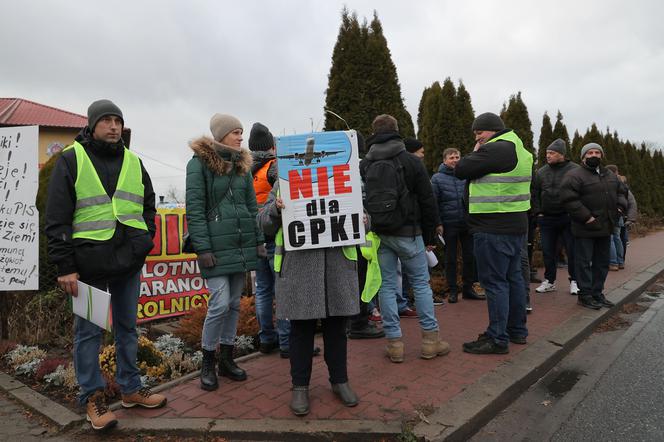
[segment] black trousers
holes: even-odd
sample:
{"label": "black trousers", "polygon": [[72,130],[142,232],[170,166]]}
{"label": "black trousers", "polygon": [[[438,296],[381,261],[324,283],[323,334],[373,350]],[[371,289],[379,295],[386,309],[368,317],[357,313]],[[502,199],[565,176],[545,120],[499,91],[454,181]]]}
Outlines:
{"label": "black trousers", "polygon": [[596,298],[603,293],[604,285],[607,276],[610,258],[610,235],[605,237],[589,238],[575,237],[575,245],[574,243],[576,274],[577,282],[580,292],[580,296],[586,296],[590,295]]}
{"label": "black trousers", "polygon": [[477,279],[476,268],[474,256],[473,236],[465,225],[444,225],[443,237],[445,241],[445,272],[448,285],[450,292],[458,292],[457,281],[457,247],[460,242],[462,251],[462,279],[464,288],[471,286]]}
{"label": "black trousers", "polygon": [[[309,386],[311,376],[314,341],[317,319],[311,320],[291,320],[290,345],[290,359],[292,384],[296,386]],[[324,358],[328,368],[329,378],[330,383],[335,384],[348,382],[347,369],[347,348],[346,325],[347,317],[337,317],[325,318],[321,320],[322,324],[324,348]]]}

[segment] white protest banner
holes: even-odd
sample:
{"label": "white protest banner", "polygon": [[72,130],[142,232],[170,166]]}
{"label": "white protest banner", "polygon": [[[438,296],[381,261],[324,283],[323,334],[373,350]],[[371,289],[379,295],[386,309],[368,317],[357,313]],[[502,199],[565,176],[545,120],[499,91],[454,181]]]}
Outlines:
{"label": "white protest banner", "polygon": [[110,307],[111,293],[91,286],[80,281],[77,282],[78,290],[78,296],[72,298],[72,310],[74,314],[93,323],[106,330],[111,332],[111,318]]}
{"label": "white protest banner", "polygon": [[363,221],[363,210],[357,139],[356,131],[343,131],[327,132],[277,137],[277,153],[280,193],[285,205],[282,214],[285,247],[287,251],[359,244],[364,243],[365,231]]}
{"label": "white protest banner", "polygon": [[38,186],[38,126],[33,126],[0,128],[0,291],[38,290],[39,281],[39,218],[35,203]]}

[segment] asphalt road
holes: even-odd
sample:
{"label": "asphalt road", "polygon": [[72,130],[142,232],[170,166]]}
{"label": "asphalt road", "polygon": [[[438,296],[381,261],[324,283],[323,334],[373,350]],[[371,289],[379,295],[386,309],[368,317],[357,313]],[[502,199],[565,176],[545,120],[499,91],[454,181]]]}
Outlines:
{"label": "asphalt road", "polygon": [[664,325],[664,299],[655,301],[642,316],[635,315],[623,317],[636,321],[627,329],[595,333],[511,405],[476,433],[471,441],[664,441]]}

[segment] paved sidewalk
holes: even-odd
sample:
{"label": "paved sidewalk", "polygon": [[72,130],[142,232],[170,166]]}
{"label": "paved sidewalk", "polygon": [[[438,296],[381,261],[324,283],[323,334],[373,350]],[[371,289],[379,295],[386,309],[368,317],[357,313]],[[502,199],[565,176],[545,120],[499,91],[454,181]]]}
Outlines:
{"label": "paved sidewalk", "polygon": [[[473,339],[485,329],[488,320],[485,302],[461,300],[458,304],[435,307],[442,335],[452,346],[452,353],[427,361],[419,358],[420,332],[417,319],[402,319],[402,326],[406,350],[405,363],[393,364],[384,356],[385,339],[369,340],[349,340],[349,379],[360,398],[360,404],[354,408],[344,407],[330,392],[326,367],[322,357],[315,358],[310,390],[311,412],[305,419],[294,417],[288,407],[290,391],[289,363],[276,354],[258,357],[241,364],[250,377],[244,382],[233,382],[223,377],[218,391],[206,392],[200,389],[198,377],[164,391],[170,401],[164,409],[118,411],[122,424],[131,426],[147,422],[139,418],[195,418],[196,425],[217,426],[220,431],[232,422],[246,426],[248,434],[264,431],[279,431],[278,425],[290,422],[289,430],[305,429],[333,431],[336,422],[343,426],[363,422],[366,429],[389,434],[399,430],[401,422],[428,414],[456,396],[483,376],[515,358],[521,352],[550,334],[561,324],[577,314],[584,315],[589,312],[576,304],[576,297],[569,295],[566,270],[559,269],[557,280],[561,283],[556,293],[538,294],[534,292],[535,284],[531,285],[531,295],[534,311],[528,318],[529,346],[511,345],[509,355],[472,355],[462,352],[460,344]],[[626,269],[608,274],[607,291],[620,286],[645,269],[663,259],[664,232],[657,232],[646,237],[632,240],[629,248]],[[266,419],[271,419],[267,425],[259,424]]]}

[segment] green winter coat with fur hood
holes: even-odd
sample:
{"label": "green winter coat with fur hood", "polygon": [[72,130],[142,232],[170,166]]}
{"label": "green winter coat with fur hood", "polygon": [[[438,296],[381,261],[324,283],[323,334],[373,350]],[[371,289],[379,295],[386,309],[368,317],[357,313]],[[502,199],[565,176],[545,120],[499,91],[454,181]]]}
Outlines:
{"label": "green winter coat with fur hood", "polygon": [[257,206],[251,173],[252,159],[249,150],[243,149],[239,152],[225,148],[208,137],[202,137],[189,143],[194,155],[187,165],[186,176],[186,215],[188,230],[194,248],[197,254],[212,252],[216,258],[216,266],[211,268],[200,268],[203,278],[209,278],[254,270],[257,264],[257,245],[263,244],[263,237],[256,225]]}

